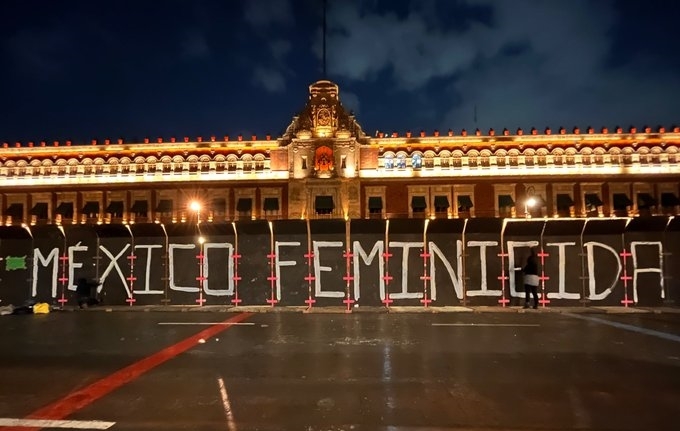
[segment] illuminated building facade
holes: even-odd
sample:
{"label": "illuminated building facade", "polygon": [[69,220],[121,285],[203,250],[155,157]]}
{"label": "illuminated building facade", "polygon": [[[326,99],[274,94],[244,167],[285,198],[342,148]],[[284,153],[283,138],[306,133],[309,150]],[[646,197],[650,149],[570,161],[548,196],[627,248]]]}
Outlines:
{"label": "illuminated building facade", "polygon": [[[182,222],[198,216],[203,222],[245,219],[365,218],[588,217],[675,215],[680,208],[679,128],[588,130],[472,131],[384,133],[366,134],[353,115],[341,105],[337,84],[323,80],[310,85],[307,105],[292,121],[281,137],[222,137],[145,140],[135,144],[119,139],[77,146],[68,142],[3,144],[0,155],[0,219],[4,225],[35,224]],[[189,204],[196,199],[202,203],[201,209],[190,209]]]}

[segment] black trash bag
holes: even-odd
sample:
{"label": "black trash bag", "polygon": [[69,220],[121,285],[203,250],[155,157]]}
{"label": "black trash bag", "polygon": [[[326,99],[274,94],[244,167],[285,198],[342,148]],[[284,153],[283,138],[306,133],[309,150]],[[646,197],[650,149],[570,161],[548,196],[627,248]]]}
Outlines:
{"label": "black trash bag", "polygon": [[14,315],[20,315],[33,314],[33,307],[36,303],[35,299],[30,299],[25,301],[23,305],[14,308],[13,312],[11,313]]}

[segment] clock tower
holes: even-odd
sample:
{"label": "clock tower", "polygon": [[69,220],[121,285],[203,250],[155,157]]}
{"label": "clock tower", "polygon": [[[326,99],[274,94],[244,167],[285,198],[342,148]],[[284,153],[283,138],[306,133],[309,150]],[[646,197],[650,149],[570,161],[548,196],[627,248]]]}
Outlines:
{"label": "clock tower", "polygon": [[321,138],[333,137],[338,127],[338,107],[339,103],[338,94],[338,85],[328,80],[320,80],[310,85],[309,90],[309,106],[311,110],[313,126],[313,133],[314,137]]}

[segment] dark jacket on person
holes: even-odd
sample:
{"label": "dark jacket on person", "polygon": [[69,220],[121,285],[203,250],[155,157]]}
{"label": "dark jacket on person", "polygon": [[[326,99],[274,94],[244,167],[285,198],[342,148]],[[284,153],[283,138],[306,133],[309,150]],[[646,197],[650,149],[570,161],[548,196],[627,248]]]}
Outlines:
{"label": "dark jacket on person", "polygon": [[97,299],[97,289],[98,283],[95,281],[89,281],[85,278],[81,278],[77,281],[76,288],[76,292],[78,304],[81,308],[85,308],[91,305],[96,305],[101,302]]}
{"label": "dark jacket on person", "polygon": [[538,275],[538,266],[534,255],[533,254],[528,257],[527,262],[523,269],[522,270],[524,274],[529,275]]}
{"label": "dark jacket on person", "polygon": [[76,287],[76,292],[78,296],[82,298],[91,296],[91,292],[92,284],[88,280],[84,278],[80,278],[77,282]]}

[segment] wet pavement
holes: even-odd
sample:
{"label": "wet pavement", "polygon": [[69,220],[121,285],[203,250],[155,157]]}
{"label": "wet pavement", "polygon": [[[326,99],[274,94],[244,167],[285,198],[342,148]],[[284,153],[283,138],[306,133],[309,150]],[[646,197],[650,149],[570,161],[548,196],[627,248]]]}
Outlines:
{"label": "wet pavement", "polygon": [[113,430],[447,430],[680,430],[680,313],[548,313],[544,312],[352,313],[103,312],[90,310],[81,312],[56,312],[46,315],[8,316],[0,317],[0,419],[74,420],[78,426],[107,426]]}

